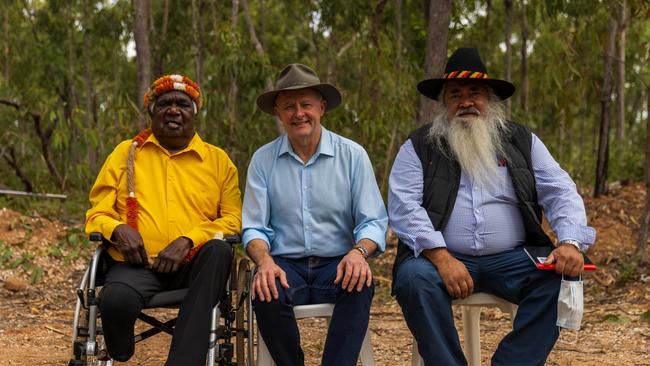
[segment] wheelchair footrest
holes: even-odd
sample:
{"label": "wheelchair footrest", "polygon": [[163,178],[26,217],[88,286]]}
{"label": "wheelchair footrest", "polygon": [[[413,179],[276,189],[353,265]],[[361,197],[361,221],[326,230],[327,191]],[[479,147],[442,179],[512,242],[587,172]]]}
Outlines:
{"label": "wheelchair footrest", "polygon": [[219,357],[223,359],[232,359],[234,347],[232,343],[223,343],[219,345]]}

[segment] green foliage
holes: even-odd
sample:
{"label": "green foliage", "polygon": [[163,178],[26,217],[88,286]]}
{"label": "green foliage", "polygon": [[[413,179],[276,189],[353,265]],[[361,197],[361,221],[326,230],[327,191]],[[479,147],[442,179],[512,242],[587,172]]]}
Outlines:
{"label": "green foliage", "polygon": [[606,314],[602,319],[603,322],[618,323],[629,323],[631,320],[631,318],[627,316],[618,314]]}
{"label": "green foliage", "polygon": [[65,237],[57,243],[48,247],[48,255],[57,258],[62,258],[66,264],[67,263],[78,258],[88,252],[88,247],[92,245],[88,241],[86,235],[80,227],[75,226],[67,228]]}
{"label": "green foliage", "polygon": [[[197,125],[204,140],[224,148],[238,167],[242,186],[249,160],[254,150],[277,136],[274,119],[256,109],[255,99],[286,63],[301,62],[314,66],[321,78],[336,85],[343,93],[343,105],[323,119],[324,126],[361,143],[368,151],[383,191],[397,149],[415,126],[419,97],[414,85],[422,78],[427,36],[427,1],[403,0],[401,13],[397,15],[396,2],[364,1],[325,0],[248,1],[252,24],[265,53],[259,53],[252,42],[243,9],[239,8],[236,28],[232,27],[230,0],[199,0],[200,36],[195,34],[191,7],[187,1],[170,0],[167,28],[163,31],[164,9],[161,2],[153,2],[150,29],[152,78],[165,73],[182,73],[197,78],[195,58],[203,54],[203,91],[205,102]],[[135,135],[139,127],[136,62],[132,52],[134,12],[132,0],[90,0],[88,11],[80,1],[43,0],[39,1],[9,2],[3,9],[0,21],[8,21],[10,32],[0,32],[0,43],[10,51],[0,54],[0,97],[20,102],[20,109],[0,104],[0,122],[5,128],[0,135],[1,153],[13,147],[17,161],[37,192],[65,192],[70,197],[64,204],[15,198],[10,203],[32,211],[34,206],[52,216],[81,218],[87,206],[86,195],[103,162],[116,144]],[[513,2],[511,79],[519,89],[511,100],[511,119],[527,124],[540,136],[556,159],[579,183],[588,184],[593,180],[600,113],[600,94],[607,23],[612,13],[608,2],[552,0],[527,2],[525,12],[529,27],[528,50],[529,109],[524,113],[519,100],[521,93],[521,2]],[[626,140],[621,149],[611,148],[610,180],[642,178],[645,128],[644,112],[646,86],[650,81],[650,24],[645,19],[650,9],[645,1],[629,0],[631,19],[627,33],[626,64]],[[503,2],[463,0],[453,2],[448,51],[461,46],[478,46],[492,77],[503,77],[505,68],[503,31],[505,22]],[[41,130],[55,125],[49,141],[49,157],[64,181],[55,180],[47,167],[32,113],[40,115]],[[5,159],[0,166],[0,184],[17,190],[25,187]],[[231,84],[238,86],[234,104],[230,99]],[[92,94],[87,94],[87,81],[91,81]],[[87,96],[92,102],[92,110],[86,108]],[[397,28],[397,16],[401,21],[401,34]]]}
{"label": "green foliage", "polygon": [[620,275],[618,279],[619,283],[625,284],[635,279],[637,273],[638,263],[634,260],[629,260],[622,263],[619,268],[620,270]]}
{"label": "green foliage", "polygon": [[650,323],[650,310],[648,310],[641,314],[640,319],[640,321]]}
{"label": "green foliage", "polygon": [[43,268],[34,263],[33,264],[34,255],[33,253],[25,252],[15,255],[12,249],[6,244],[0,241],[0,268],[7,269],[15,269],[19,268],[25,273],[29,274],[31,284],[37,284],[42,278],[44,273]]}
{"label": "green foliage", "polygon": [[10,247],[9,247],[4,243],[0,241],[0,265],[4,268],[6,267],[5,266],[10,260],[13,256],[13,252]]}

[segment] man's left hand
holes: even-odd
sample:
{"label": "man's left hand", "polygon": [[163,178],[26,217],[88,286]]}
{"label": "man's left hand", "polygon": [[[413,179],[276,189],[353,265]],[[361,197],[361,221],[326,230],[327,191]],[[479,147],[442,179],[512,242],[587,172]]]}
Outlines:
{"label": "man's left hand", "polygon": [[161,273],[171,273],[175,272],[179,269],[182,262],[192,246],[192,242],[189,238],[181,236],[173,241],[164,249],[158,255],[151,268],[156,272]]}
{"label": "man's left hand", "polygon": [[372,275],[371,270],[364,256],[357,250],[352,250],[346,255],[345,255],[337,267],[337,274],[334,283],[337,284],[341,283],[342,289],[352,292],[355,288],[358,292],[362,291],[364,284],[369,287],[372,283]]}
{"label": "man's left hand", "polygon": [[581,252],[573,245],[564,245],[560,244],[557,248],[552,251],[547,258],[546,262],[543,264],[550,264],[555,263],[556,267],[556,273],[574,277],[577,276],[583,272],[584,258]]}

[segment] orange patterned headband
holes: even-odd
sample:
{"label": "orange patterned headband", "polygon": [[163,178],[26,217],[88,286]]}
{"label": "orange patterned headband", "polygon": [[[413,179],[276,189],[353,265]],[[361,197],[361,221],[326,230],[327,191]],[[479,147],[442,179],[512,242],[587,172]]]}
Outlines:
{"label": "orange patterned headband", "polygon": [[489,76],[485,73],[469,71],[454,71],[452,72],[446,73],[443,75],[443,79],[459,79],[463,78],[482,79],[489,79]]}
{"label": "orange patterned headband", "polygon": [[201,107],[201,94],[199,86],[188,77],[180,75],[165,75],[156,80],[149,88],[144,95],[144,107],[151,112],[158,96],[167,92],[174,90],[178,90],[187,93],[195,104],[197,112]]}

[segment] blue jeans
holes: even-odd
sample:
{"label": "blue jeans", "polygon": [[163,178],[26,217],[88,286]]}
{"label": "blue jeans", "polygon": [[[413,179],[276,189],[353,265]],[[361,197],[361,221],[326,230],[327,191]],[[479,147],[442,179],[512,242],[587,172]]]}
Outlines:
{"label": "blue jeans", "polygon": [[[537,270],[521,247],[502,253],[484,256],[471,256],[451,253],[459,260],[465,264],[474,282],[474,293],[483,292],[492,294],[519,305],[512,331],[503,338],[492,358],[492,365],[543,365],[559,334],[556,326],[557,310],[557,302],[561,280],[561,276],[552,271]],[[402,263],[395,274],[394,292],[401,307],[406,321],[418,344],[418,349],[426,365],[466,365],[467,363],[461,348],[453,317],[451,306],[452,299],[436,269],[428,259],[422,255],[417,258],[413,257],[409,258]]]}
{"label": "blue jeans", "polygon": [[325,303],[334,303],[335,305],[327,335],[321,365],[352,366],[356,364],[361,347],[368,325],[370,308],[374,291],[374,284],[370,287],[366,287],[360,292],[349,292],[342,289],[340,285],[334,285],[337,267],[342,257],[329,258],[309,257],[294,259],[275,257],[275,261],[286,273],[290,288],[284,289],[276,279],[279,298],[270,302],[253,301],[254,308],[260,333],[264,340],[275,363],[282,366],[304,365],[304,354],[300,346],[300,335],[292,306]]}

